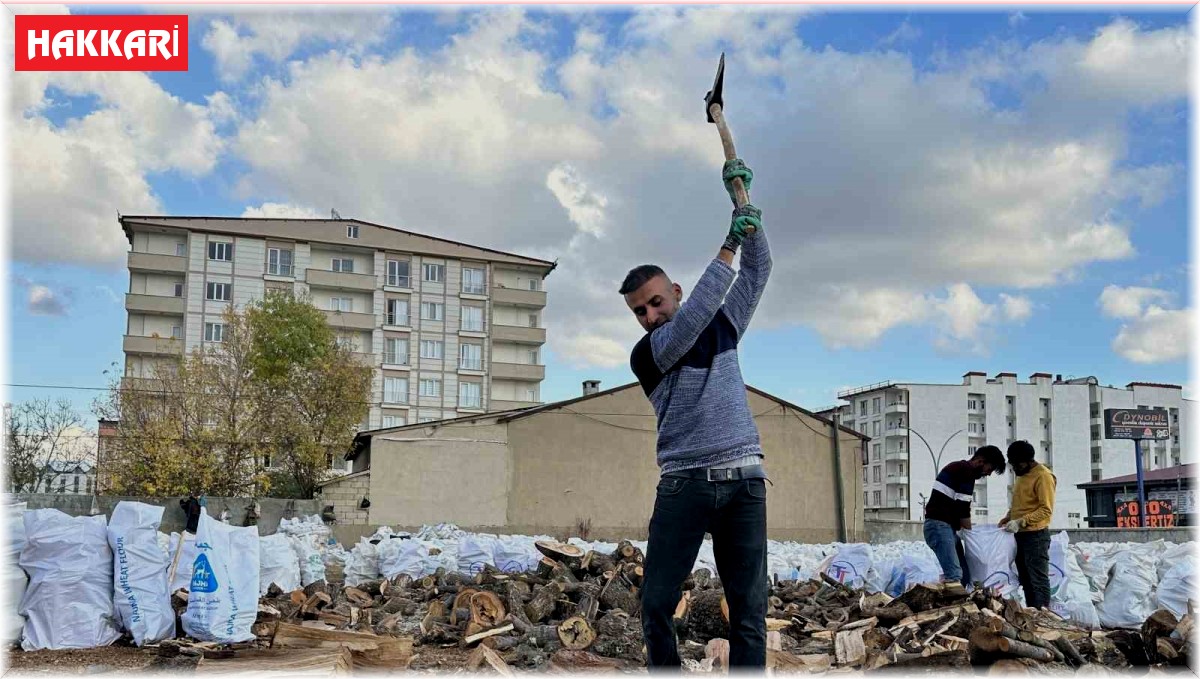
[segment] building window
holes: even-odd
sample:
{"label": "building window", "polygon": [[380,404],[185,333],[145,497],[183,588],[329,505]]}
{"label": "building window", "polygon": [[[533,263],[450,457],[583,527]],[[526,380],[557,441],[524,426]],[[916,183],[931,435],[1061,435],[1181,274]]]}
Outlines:
{"label": "building window", "polygon": [[441,397],[441,380],[437,378],[422,378],[419,384],[419,395],[426,397]]}
{"label": "building window", "polygon": [[289,277],[293,276],[293,250],[275,248],[268,248],[268,274],[273,275]]}
{"label": "building window", "polygon": [[462,344],[460,347],[460,367],[463,369],[474,370],[478,371],[483,369],[482,362],[482,346],[474,344]]}
{"label": "building window", "polygon": [[228,242],[210,242],[208,245],[208,259],[218,261],[232,261],[232,256],[233,244]]}
{"label": "building window", "polygon": [[533,349],[528,352],[529,365],[539,365],[539,350]]}
{"label": "building window", "polygon": [[898,499],[902,500],[906,500],[906,490],[905,486],[899,486],[898,491]]}
{"label": "building window", "polygon": [[865,485],[868,481],[868,469],[865,467],[863,467],[862,472],[862,480]]}
{"label": "building window", "polygon": [[438,417],[427,416],[423,416],[418,419],[418,423],[427,423],[437,421]]}
{"label": "building window", "polygon": [[444,270],[445,268],[443,264],[435,264],[425,263],[423,266],[423,281],[439,283],[444,281]]}
{"label": "building window", "polygon": [[421,302],[421,319],[426,320],[440,321],[444,320],[444,309],[443,304],[432,302]]}
{"label": "building window", "polygon": [[899,444],[898,449],[902,453],[905,449],[905,442],[902,438],[898,443]]}
{"label": "building window", "polygon": [[183,297],[184,287],[184,282],[175,282],[173,291],[174,293],[174,297],[179,298]]}
{"label": "building window", "polygon": [[483,311],[483,307],[464,306],[462,308],[461,329],[465,331],[476,332],[483,332],[484,328]]}
{"label": "building window", "polygon": [[906,472],[906,468],[904,463],[902,461],[898,466],[898,473],[902,476],[904,476]]}
{"label": "building window", "polygon": [[230,301],[231,297],[231,284],[227,283],[221,283],[209,282],[206,286],[206,299],[213,301]]}
{"label": "building window", "polygon": [[382,426],[386,428],[404,426],[406,425],[406,417],[403,415],[383,415],[382,420]]}
{"label": "building window", "polygon": [[388,337],[385,341],[384,363],[395,365],[407,365],[409,352],[407,339]]}
{"label": "building window", "polygon": [[877,397],[872,400],[872,414],[879,414],[881,411],[881,398]]}
{"label": "building window", "polygon": [[971,410],[975,410],[977,407],[977,403],[975,399],[968,399],[968,409]]}
{"label": "building window", "polygon": [[881,506],[881,491],[874,491],[873,494],[874,506]]}
{"label": "building window", "polygon": [[462,271],[462,290],[464,293],[481,295],[485,293],[484,269],[464,268]]}
{"label": "building window", "polygon": [[529,279],[528,284],[528,289],[531,291],[541,291],[541,281],[538,279]]}
{"label": "building window", "polygon": [[972,445],[968,447],[968,449],[969,455],[974,456],[978,449],[978,446]]}
{"label": "building window", "polygon": [[1102,474],[1101,470],[1097,469],[1091,469],[1091,481],[1097,481],[1101,480]]}
{"label": "building window", "polygon": [[331,261],[331,270],[334,272],[353,273],[354,269],[354,263],[352,258],[333,258]]}
{"label": "building window", "polygon": [[527,399],[525,400],[532,402],[536,402],[539,400],[538,396],[538,392],[536,388],[527,388],[526,393]]}
{"label": "building window", "polygon": [[443,359],[443,342],[431,340],[422,340],[420,343],[420,357],[431,359]]}
{"label": "building window", "polygon": [[878,483],[881,481],[881,469],[879,465],[875,465],[873,468],[873,482]]}
{"label": "building window", "polygon": [[528,314],[528,327],[533,328],[539,328],[539,319],[538,314]]}
{"label": "building window", "polygon": [[383,401],[390,403],[408,403],[408,382],[407,378],[392,377],[384,377],[384,394]]}
{"label": "building window", "polygon": [[880,434],[881,427],[881,423],[877,420],[872,423],[873,436],[878,437]]}
{"label": "building window", "polygon": [[410,276],[410,262],[405,260],[387,260],[387,285],[396,287],[407,288],[411,287]]}
{"label": "building window", "polygon": [[[868,491],[864,491],[863,494],[863,501],[864,507],[869,505],[868,495]],[[865,476],[865,472],[864,470],[864,474]]]}
{"label": "building window", "polygon": [[177,242],[175,252],[176,256],[182,257],[187,255],[187,246],[186,242]]}
{"label": "building window", "polygon": [[350,312],[353,310],[353,298],[345,297],[331,297],[329,311]]}
{"label": "building window", "polygon": [[464,408],[477,408],[481,407],[481,384],[465,382],[460,384],[459,405]]}
{"label": "building window", "polygon": [[407,300],[395,299],[387,299],[386,324],[394,326],[407,326],[409,323],[409,303]]}
{"label": "building window", "polygon": [[182,339],[182,327],[177,325],[173,325],[171,329],[171,335],[172,339]]}
{"label": "building window", "polygon": [[879,462],[881,458],[881,444],[877,443],[872,444],[873,461]]}
{"label": "building window", "polygon": [[93,490],[93,482],[90,476],[86,478],[85,492],[88,494],[92,494]]}
{"label": "building window", "polygon": [[868,404],[866,399],[859,402],[860,410],[860,416],[865,416],[869,413],[867,413]]}
{"label": "building window", "polygon": [[359,239],[359,225],[347,225],[347,237],[353,239]]}

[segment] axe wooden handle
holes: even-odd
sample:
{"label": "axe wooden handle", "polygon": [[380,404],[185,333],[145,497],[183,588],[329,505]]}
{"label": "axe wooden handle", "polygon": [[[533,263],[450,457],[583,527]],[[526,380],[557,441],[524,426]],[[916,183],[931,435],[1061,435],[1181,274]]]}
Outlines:
{"label": "axe wooden handle", "polygon": [[[723,116],[721,104],[713,103],[709,108],[709,112],[718,129],[726,160],[731,160],[737,157],[731,133]],[[732,182],[735,192],[735,201],[736,207],[741,207],[750,202],[741,177],[735,177]]]}

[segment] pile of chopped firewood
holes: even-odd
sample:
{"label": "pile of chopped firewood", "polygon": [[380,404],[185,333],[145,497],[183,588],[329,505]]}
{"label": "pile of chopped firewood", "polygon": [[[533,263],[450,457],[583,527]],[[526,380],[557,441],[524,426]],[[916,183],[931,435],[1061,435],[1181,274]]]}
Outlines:
{"label": "pile of chopped firewood", "polygon": [[[264,645],[280,647],[321,638],[322,648],[338,648],[342,638],[401,637],[411,639],[418,654],[451,649],[461,652],[467,669],[556,668],[565,670],[633,668],[645,664],[638,591],[642,583],[643,553],[629,542],[621,542],[613,553],[600,553],[553,541],[535,543],[543,557],[535,571],[509,574],[488,566],[475,575],[442,571],[420,578],[403,575],[346,586],[322,580],[290,593],[273,587],[261,601],[254,631]],[[969,593],[959,584],[919,585],[898,597],[852,589],[823,574],[818,580],[778,582],[772,587],[767,618],[768,665],[779,671],[816,671],[837,667],[871,671],[882,668],[954,668],[990,664],[1057,665],[1061,667],[1186,665],[1191,653],[1191,615],[1179,621],[1167,611],[1159,611],[1139,630],[1094,631],[1082,629],[1048,611],[1029,609],[981,590]],[[716,670],[728,666],[728,609],[719,579],[703,568],[687,578],[675,616],[681,656],[692,670]],[[176,593],[177,606],[186,606],[186,593]],[[355,651],[369,658],[369,650]]]}

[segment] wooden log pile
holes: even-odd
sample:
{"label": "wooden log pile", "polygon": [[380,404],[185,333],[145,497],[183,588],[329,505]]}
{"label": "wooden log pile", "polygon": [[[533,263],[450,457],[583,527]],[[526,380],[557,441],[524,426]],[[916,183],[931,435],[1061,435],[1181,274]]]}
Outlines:
{"label": "wooden log pile", "polygon": [[[455,654],[459,668],[500,673],[536,669],[557,671],[628,670],[645,664],[638,593],[642,584],[644,555],[632,543],[622,541],[612,553],[600,553],[553,541],[536,543],[543,557],[533,571],[509,574],[489,566],[471,575],[440,570],[421,579],[405,575],[348,586],[320,581],[291,593],[274,588],[262,599],[254,629],[263,646],[279,646],[281,628],[305,648],[331,649],[344,646],[338,635],[362,635],[368,647],[375,638],[411,638],[416,657]],[[969,593],[959,584],[919,585],[896,597],[854,589],[823,575],[814,580],[776,582],[771,588],[766,622],[768,666],[783,671],[912,669],[925,672],[982,665],[1064,668],[1187,665],[1191,654],[1191,616],[1178,621],[1168,611],[1158,611],[1140,630],[1096,631],[1081,629],[1047,611],[1024,608],[981,591]],[[681,657],[691,670],[722,670],[728,663],[729,612],[719,578],[702,568],[687,578],[674,616]],[[370,662],[371,649],[351,648],[357,665]],[[324,646],[308,637],[312,635],[331,635]],[[343,662],[322,655],[319,662]]]}

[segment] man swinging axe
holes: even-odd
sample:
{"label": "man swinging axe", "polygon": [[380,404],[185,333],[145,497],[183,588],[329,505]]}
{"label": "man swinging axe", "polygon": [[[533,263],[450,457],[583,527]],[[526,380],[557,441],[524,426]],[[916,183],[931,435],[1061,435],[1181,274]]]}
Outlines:
{"label": "man swinging axe", "polygon": [[[628,273],[619,291],[647,334],[637,343],[631,354],[631,367],[657,414],[657,462],[661,470],[649,533],[642,590],[642,618],[648,665],[653,668],[681,666],[672,616],[681,597],[682,583],[691,571],[706,532],[711,533],[715,560],[729,608],[729,666],[764,667],[766,656],[765,618],[767,609],[766,480],[758,432],[751,414],[736,352],[764,289],[772,266],[759,210],[747,202],[753,172],[737,157],[722,114],[723,56],[713,88],[705,98],[709,121],[717,124],[727,158],[722,179],[735,207],[725,240],[685,303],[681,287],[656,265],[641,265]],[[739,273],[732,268],[734,254],[742,249]]]}

